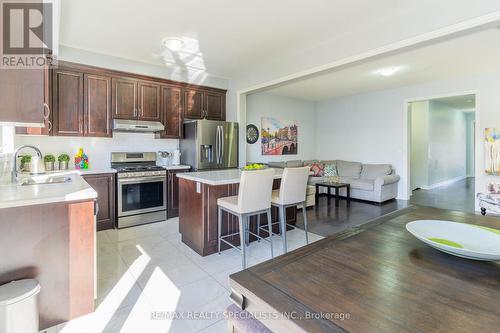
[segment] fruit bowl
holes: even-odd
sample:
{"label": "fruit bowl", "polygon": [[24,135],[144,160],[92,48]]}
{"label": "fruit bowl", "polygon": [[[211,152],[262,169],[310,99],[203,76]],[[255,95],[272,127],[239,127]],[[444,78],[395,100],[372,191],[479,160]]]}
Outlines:
{"label": "fruit bowl", "polygon": [[268,167],[267,165],[263,164],[259,164],[255,163],[255,164],[248,165],[240,169],[243,171],[253,171],[267,169]]}

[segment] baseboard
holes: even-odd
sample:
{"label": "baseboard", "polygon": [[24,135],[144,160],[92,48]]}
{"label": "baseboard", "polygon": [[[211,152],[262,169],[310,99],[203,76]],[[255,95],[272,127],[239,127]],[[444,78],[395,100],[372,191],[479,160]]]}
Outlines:
{"label": "baseboard", "polygon": [[421,189],[427,190],[431,190],[442,186],[450,185],[457,182],[465,179],[469,177],[466,176],[460,176],[455,178],[441,182],[427,186],[425,185],[420,185]]}

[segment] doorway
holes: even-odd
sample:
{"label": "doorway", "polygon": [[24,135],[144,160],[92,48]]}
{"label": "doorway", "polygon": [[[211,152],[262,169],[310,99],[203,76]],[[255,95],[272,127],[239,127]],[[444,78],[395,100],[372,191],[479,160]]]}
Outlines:
{"label": "doorway", "polygon": [[408,102],[409,139],[409,167],[410,203],[446,209],[474,212],[475,208],[475,137],[476,97],[475,93],[456,96],[444,97]]}

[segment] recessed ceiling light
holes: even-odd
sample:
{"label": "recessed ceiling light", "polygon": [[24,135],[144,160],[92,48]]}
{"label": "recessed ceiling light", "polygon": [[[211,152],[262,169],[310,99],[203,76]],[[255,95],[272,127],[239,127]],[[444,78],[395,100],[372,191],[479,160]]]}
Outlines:
{"label": "recessed ceiling light", "polygon": [[165,38],[162,42],[163,46],[168,49],[172,51],[177,51],[181,50],[184,45],[184,41],[178,38]]}
{"label": "recessed ceiling light", "polygon": [[401,68],[397,66],[392,66],[394,67],[388,67],[377,70],[376,73],[377,74],[381,75],[386,77],[394,75],[395,73],[401,69]]}

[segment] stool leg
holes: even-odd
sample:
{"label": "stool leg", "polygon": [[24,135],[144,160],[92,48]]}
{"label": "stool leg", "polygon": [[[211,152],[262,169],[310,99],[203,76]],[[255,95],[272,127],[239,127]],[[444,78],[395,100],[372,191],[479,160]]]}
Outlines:
{"label": "stool leg", "polygon": [[308,225],[307,214],[306,207],[306,203],[305,200],[302,204],[302,210],[304,222],[304,224],[306,235],[306,244],[309,244],[308,239]]}
{"label": "stool leg", "polygon": [[221,237],[222,219],[222,210],[220,206],[218,208],[218,253],[220,256],[221,252]]}
{"label": "stool leg", "polygon": [[267,209],[267,217],[269,232],[269,236],[268,236],[270,241],[271,251],[272,258],[274,258],[273,250],[272,229],[271,211],[271,208]]}
{"label": "stool leg", "polygon": [[249,241],[250,236],[249,231],[250,217],[251,216],[247,215],[244,217],[245,231],[245,242],[247,246],[248,246],[250,242]]}
{"label": "stool leg", "polygon": [[[258,236],[261,236],[260,231],[261,218],[261,214],[258,214],[257,217],[257,232]],[[259,237],[257,241],[260,243],[260,239]]]}
{"label": "stool leg", "polygon": [[242,255],[242,268],[245,269],[246,269],[246,253],[245,234],[244,221],[245,217],[241,215],[239,215],[238,218],[239,224],[240,244]]}
{"label": "stool leg", "polygon": [[287,245],[286,230],[287,232],[286,222],[285,207],[281,205],[279,207],[279,211],[280,225],[281,233],[283,244],[283,249],[284,253],[287,253]]}

